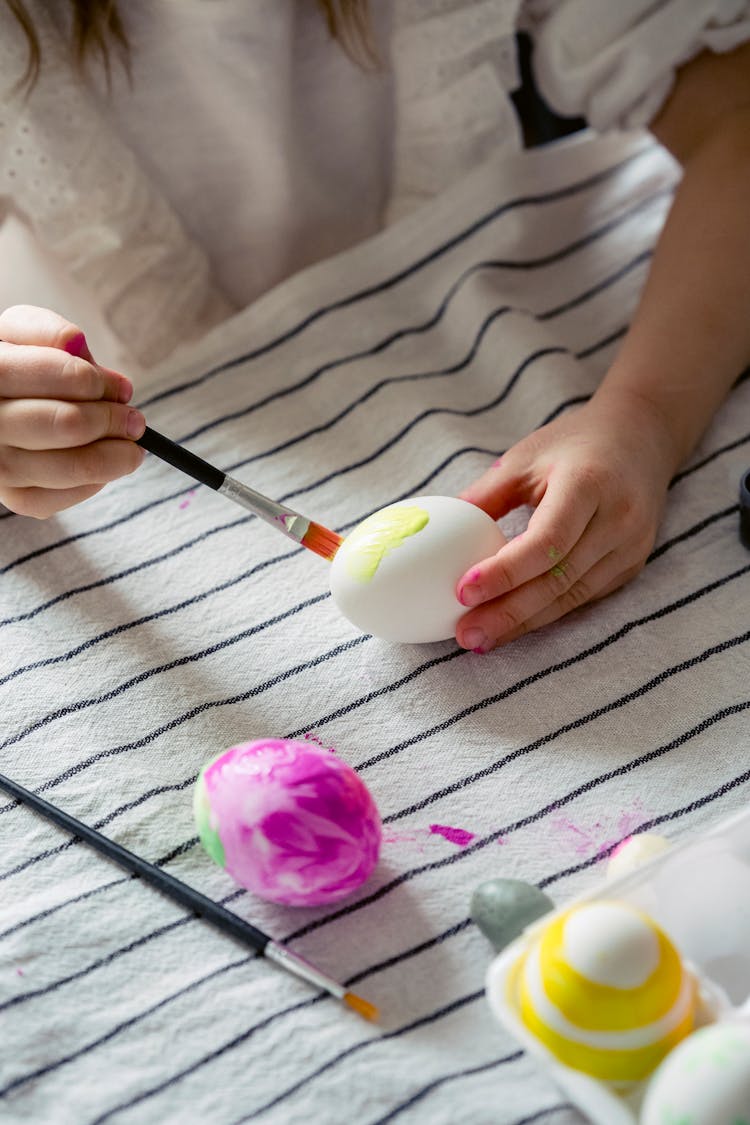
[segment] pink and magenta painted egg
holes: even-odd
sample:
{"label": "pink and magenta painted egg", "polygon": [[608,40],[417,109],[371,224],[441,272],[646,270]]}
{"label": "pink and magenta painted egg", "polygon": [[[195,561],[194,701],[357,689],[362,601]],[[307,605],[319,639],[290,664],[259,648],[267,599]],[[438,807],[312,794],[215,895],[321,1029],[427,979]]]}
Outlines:
{"label": "pink and magenta painted egg", "polygon": [[332,903],[350,894],[369,877],[378,859],[381,839],[381,819],[370,792],[354,769],[331,752],[306,742],[278,739],[262,739],[231,747],[203,768],[194,790],[194,811],[200,838],[209,855],[239,883],[262,898],[287,905],[308,906]]}

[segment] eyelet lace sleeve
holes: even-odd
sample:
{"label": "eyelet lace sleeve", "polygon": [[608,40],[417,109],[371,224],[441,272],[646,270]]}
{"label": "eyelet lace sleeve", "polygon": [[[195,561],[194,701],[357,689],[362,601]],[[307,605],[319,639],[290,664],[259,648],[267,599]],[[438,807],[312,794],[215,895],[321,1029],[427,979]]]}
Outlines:
{"label": "eyelet lace sleeve", "polygon": [[113,135],[82,80],[75,75],[52,21],[35,4],[34,18],[39,34],[44,64],[37,83],[28,97],[9,93],[26,53],[26,42],[14,18],[7,12],[0,13],[0,78],[4,89],[0,115],[0,192],[5,210],[14,209],[28,224],[41,243],[63,262],[68,273],[95,295],[107,322],[146,368],[194,333],[204,319],[215,321],[225,302],[213,288],[205,255],[189,238],[172,209],[146,177],[130,150]]}
{"label": "eyelet lace sleeve", "polygon": [[521,145],[519,125],[509,94],[518,84],[515,37],[519,0],[480,0],[471,4],[462,0],[399,0],[394,5],[395,25],[392,38],[392,65],[396,106],[393,192],[387,219],[391,221],[444,189],[503,145],[518,150]]}

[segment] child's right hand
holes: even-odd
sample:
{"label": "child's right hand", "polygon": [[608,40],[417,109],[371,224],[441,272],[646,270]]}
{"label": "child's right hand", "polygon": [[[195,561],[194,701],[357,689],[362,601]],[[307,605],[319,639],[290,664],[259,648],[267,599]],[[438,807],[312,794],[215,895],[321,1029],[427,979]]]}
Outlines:
{"label": "child's right hand", "polygon": [[127,406],[134,390],[128,378],[95,363],[80,329],[51,310],[21,305],[8,308],[0,316],[0,502],[14,512],[42,519],[94,495],[106,483],[137,469],[145,453],[134,441],[145,431],[144,415]]}

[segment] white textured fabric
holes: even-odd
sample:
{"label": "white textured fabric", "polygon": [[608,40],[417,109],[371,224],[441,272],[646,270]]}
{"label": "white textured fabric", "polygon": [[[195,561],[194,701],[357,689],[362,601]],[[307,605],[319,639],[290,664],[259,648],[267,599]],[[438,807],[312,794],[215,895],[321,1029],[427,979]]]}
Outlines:
{"label": "white textured fabric", "polygon": [[[256,1121],[264,1125],[457,1125],[580,1124],[567,1099],[492,1019],[482,989],[492,948],[468,918],[470,893],[483,879],[510,875],[540,885],[559,905],[602,881],[607,852],[638,829],[689,839],[745,805],[749,795],[750,556],[738,538],[737,485],[750,457],[750,380],[734,390],[672,488],[656,548],[639,578],[614,595],[487,657],[458,651],[454,643],[397,647],[357,634],[331,605],[325,562],[155,459],[90,501],[48,522],[0,518],[0,769],[265,929],[381,1007],[382,1022],[373,1026],[234,944],[23,808],[0,799],[0,1118],[9,1125],[183,1125]],[[151,424],[250,484],[340,531],[395,498],[427,492],[454,494],[519,437],[593,392],[633,311],[676,179],[674,165],[644,136],[593,140],[590,135],[548,150],[499,159],[365,245],[295,277],[214,332],[185,362],[161,367],[144,408]],[[197,845],[191,811],[191,785],[202,764],[229,745],[257,736],[293,734],[334,747],[366,780],[386,822],[382,861],[361,891],[337,907],[303,910],[275,907],[240,891]],[[519,512],[503,524],[510,534],[524,524]]]}
{"label": "white textured fabric", "polygon": [[625,0],[615,3],[602,3],[597,0],[530,0],[528,12],[535,45],[534,68],[540,90],[553,108],[563,115],[583,115],[593,128],[604,130],[612,127],[631,128],[646,126],[657,114],[673,86],[676,69],[703,50],[726,52],[750,39],[750,2],[744,0]]}

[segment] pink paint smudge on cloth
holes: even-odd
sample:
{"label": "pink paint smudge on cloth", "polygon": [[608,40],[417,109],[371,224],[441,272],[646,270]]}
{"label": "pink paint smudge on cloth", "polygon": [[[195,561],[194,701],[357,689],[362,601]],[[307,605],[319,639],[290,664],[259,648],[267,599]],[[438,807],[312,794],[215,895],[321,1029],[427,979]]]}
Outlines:
{"label": "pink paint smudge on cloth", "polygon": [[[602,857],[608,856],[613,848],[626,842],[646,817],[641,801],[636,800],[632,808],[597,820],[589,826],[582,826],[565,817],[557,817],[551,820],[552,827],[567,838],[572,845],[575,854]],[[603,843],[601,835],[606,835]]]}
{"label": "pink paint smudge on cloth", "polygon": [[304,739],[315,744],[321,748],[333,753],[337,753],[336,748],[332,746],[326,746],[323,741],[311,732],[308,731],[303,734]]}
{"label": "pink paint smudge on cloth", "polygon": [[387,847],[392,847],[402,849],[408,848],[421,854],[425,854],[425,839],[423,831],[399,831],[384,829],[382,836],[382,844]]}
{"label": "pink paint smudge on cloth", "polygon": [[182,510],[187,508],[190,504],[197,490],[194,488],[188,491],[188,493],[185,499],[179,503],[179,508]]}
{"label": "pink paint smudge on cloth", "polygon": [[463,829],[444,825],[432,824],[428,827],[431,833],[441,836],[460,847],[465,847],[474,839],[475,834]]}

